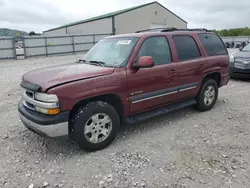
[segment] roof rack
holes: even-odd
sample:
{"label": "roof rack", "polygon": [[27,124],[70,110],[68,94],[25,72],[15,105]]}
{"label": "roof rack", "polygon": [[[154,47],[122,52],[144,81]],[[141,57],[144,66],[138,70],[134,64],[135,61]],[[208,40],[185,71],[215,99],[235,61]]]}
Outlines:
{"label": "roof rack", "polygon": [[136,33],[145,32],[159,30],[161,31],[168,28],[155,28],[153,29],[149,29],[139,30],[134,33]]}
{"label": "roof rack", "polygon": [[[186,29],[176,29],[176,28],[173,30],[171,31],[201,31],[210,32],[210,30],[204,28],[200,28]],[[168,29],[167,30],[163,30],[160,32],[164,32],[169,31]]]}
{"label": "roof rack", "polygon": [[202,31],[209,32],[211,31],[204,28],[200,28],[186,29],[178,29],[174,27],[169,27],[171,28],[160,28],[148,29],[136,31],[135,33],[146,32],[154,31],[159,30],[161,31],[159,32],[166,32],[181,31]]}

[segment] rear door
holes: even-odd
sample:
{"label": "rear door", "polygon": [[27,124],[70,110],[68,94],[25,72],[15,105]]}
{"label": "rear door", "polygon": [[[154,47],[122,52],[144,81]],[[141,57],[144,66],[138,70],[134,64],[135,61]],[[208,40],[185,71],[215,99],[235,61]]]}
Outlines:
{"label": "rear door", "polygon": [[172,37],[176,52],[177,58],[177,62],[178,66],[177,71],[179,83],[179,89],[178,98],[181,99],[192,97],[197,94],[200,85],[203,77],[203,66],[206,64],[207,60],[199,49],[197,42],[195,39],[195,37],[191,35],[186,34],[184,35],[175,35]]}

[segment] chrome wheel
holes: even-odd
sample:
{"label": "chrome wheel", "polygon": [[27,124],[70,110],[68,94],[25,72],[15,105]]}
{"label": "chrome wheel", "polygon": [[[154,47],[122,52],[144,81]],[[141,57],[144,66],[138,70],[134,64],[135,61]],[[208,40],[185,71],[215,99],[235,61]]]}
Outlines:
{"label": "chrome wheel", "polygon": [[214,87],[210,85],[210,86],[207,87],[204,93],[204,102],[206,106],[210,106],[213,102],[215,98],[215,89]]}
{"label": "chrome wheel", "polygon": [[87,140],[92,143],[99,143],[103,141],[110,135],[112,128],[112,122],[110,117],[106,114],[102,113],[98,113],[90,117],[87,121],[84,128],[84,135]]}

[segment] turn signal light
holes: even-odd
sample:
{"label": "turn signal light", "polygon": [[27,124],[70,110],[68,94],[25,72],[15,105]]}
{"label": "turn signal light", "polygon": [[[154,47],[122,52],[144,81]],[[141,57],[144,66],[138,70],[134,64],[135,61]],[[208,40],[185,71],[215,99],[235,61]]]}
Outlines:
{"label": "turn signal light", "polygon": [[58,109],[48,109],[48,114],[51,115],[55,115],[60,113],[60,109],[56,108]]}
{"label": "turn signal light", "polygon": [[51,115],[55,115],[60,113],[60,109],[59,108],[51,109],[47,109],[39,107],[35,107],[36,111],[41,113]]}

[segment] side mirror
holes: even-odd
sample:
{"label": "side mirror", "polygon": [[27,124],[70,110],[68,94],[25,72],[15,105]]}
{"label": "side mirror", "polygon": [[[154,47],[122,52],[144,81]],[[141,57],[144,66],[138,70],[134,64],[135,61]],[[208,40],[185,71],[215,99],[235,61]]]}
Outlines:
{"label": "side mirror", "polygon": [[242,49],[245,47],[240,47],[239,50],[242,51]]}
{"label": "side mirror", "polygon": [[134,68],[138,68],[136,69],[143,68],[149,68],[154,66],[154,64],[153,60],[151,56],[141,56],[141,58],[140,56],[134,65]]}

